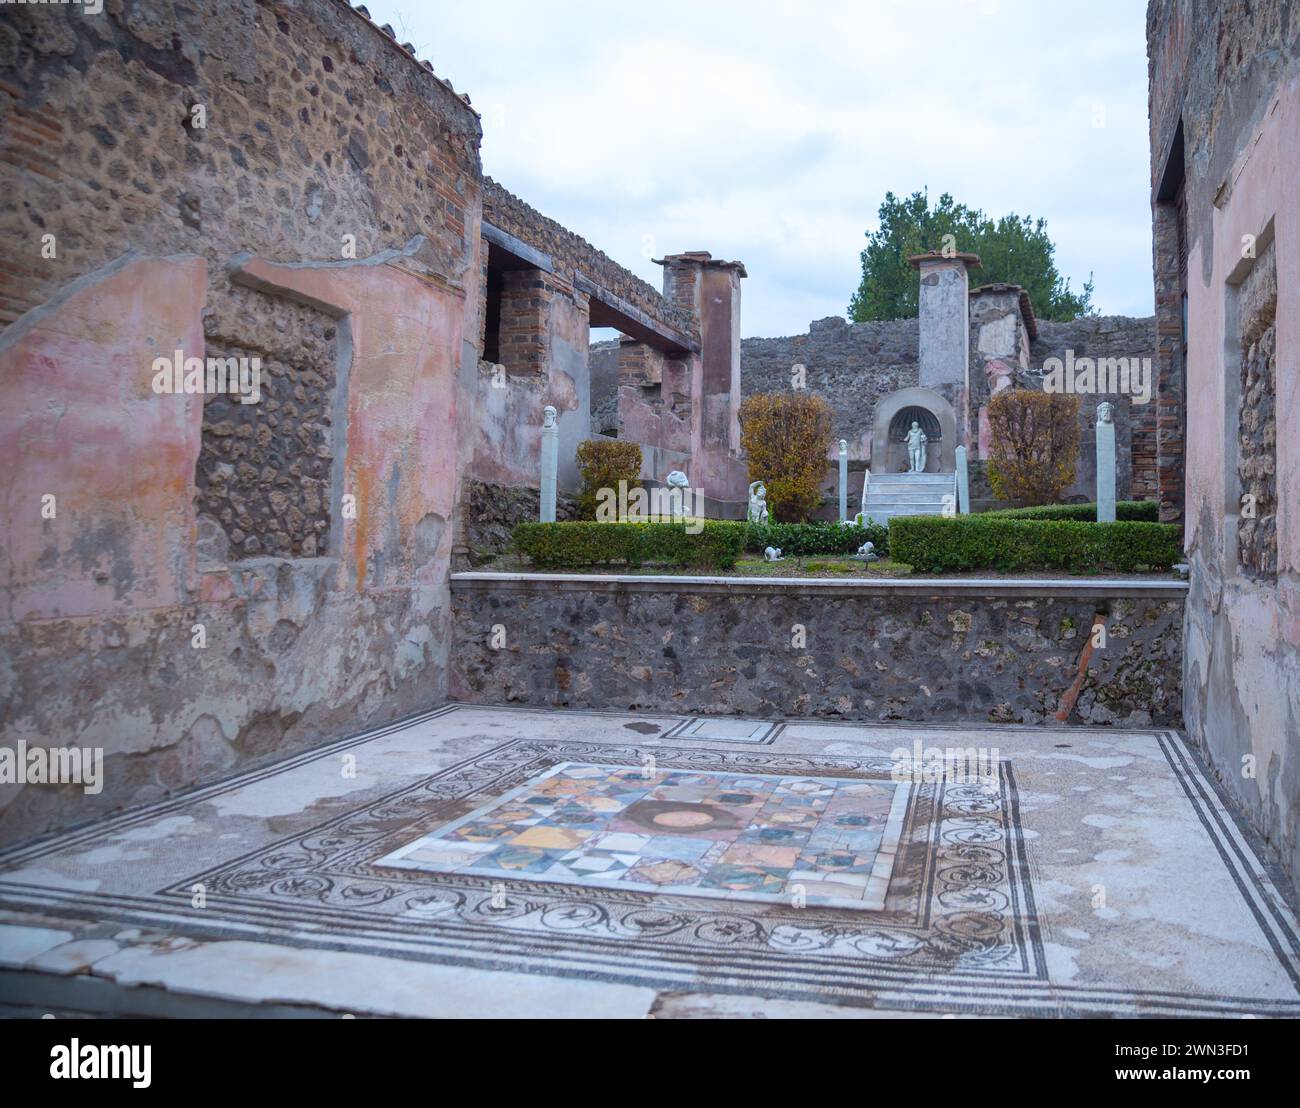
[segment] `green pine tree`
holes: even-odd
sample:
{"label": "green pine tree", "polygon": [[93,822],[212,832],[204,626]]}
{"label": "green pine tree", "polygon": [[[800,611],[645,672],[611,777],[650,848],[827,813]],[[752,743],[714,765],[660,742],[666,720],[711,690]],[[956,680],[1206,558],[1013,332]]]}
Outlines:
{"label": "green pine tree", "polygon": [[1046,220],[1010,214],[996,220],[956,202],[945,192],[931,208],[927,194],[919,191],[901,200],[889,191],[879,209],[879,229],[867,234],[867,247],[861,252],[862,280],[848,307],[853,322],[916,317],[918,311],[916,274],[907,261],[908,256],[949,247],[959,252],[979,254],[982,268],[971,272],[972,285],[1000,282],[1016,283],[1026,289],[1037,317],[1062,321],[1096,313],[1092,305],[1093,282],[1091,277],[1076,294],[1054,265],[1054,245],[1046,233]]}

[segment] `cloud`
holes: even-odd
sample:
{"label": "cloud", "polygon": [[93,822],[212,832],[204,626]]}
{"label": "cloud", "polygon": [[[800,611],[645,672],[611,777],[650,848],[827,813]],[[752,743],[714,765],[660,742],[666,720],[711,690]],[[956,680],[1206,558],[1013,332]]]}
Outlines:
{"label": "cloud", "polygon": [[747,336],[806,331],[809,320],[844,312],[860,276],[858,256],[885,192],[943,191],[996,217],[1011,211],[1045,217],[1058,248],[1058,266],[1077,288],[1094,273],[1098,306],[1105,312],[1148,315],[1152,310],[1144,11],[1130,0],[1079,5],[989,0],[697,3],[667,0],[651,5],[496,3],[490,6],[374,0],[368,5],[377,22],[388,22],[484,113],[484,170],[656,286],[662,277],[650,256],[697,248],[746,262],[742,328]]}

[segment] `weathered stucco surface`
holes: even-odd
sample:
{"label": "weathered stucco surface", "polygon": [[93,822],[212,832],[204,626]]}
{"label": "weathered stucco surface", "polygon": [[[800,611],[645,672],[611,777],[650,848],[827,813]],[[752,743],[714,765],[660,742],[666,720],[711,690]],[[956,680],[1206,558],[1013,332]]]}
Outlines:
{"label": "weathered stucco surface", "polygon": [[[447,584],[457,486],[458,377],[467,335],[477,335],[478,120],[462,99],[374,26],[344,4],[180,6],[147,2],[91,19],[68,7],[0,13],[1,233],[31,247],[5,275],[0,359],[0,527],[0,711],[4,742],[103,750],[103,791],[88,794],[78,785],[7,785],[0,792],[0,841],[19,839],[208,779],[250,760],[273,756],[438,702],[445,693],[450,611]],[[268,355],[266,398],[204,428],[204,413],[229,403],[153,391],[153,361],[181,349],[187,358],[257,349]],[[254,446],[229,463],[216,441],[226,434]],[[53,234],[58,251],[40,257],[41,234]],[[206,108],[206,126],[193,126],[193,105]]]}
{"label": "weathered stucco surface", "polygon": [[[1153,177],[1158,184],[1181,120],[1187,170],[1188,324],[1186,379],[1187,460],[1186,465],[1186,535],[1191,587],[1186,612],[1184,680],[1187,731],[1296,880],[1300,878],[1300,214],[1295,187],[1300,177],[1300,7],[1276,3],[1231,4],[1225,12],[1205,3],[1181,6],[1156,1],[1149,10],[1148,33],[1151,59]],[[1243,420],[1241,334],[1252,332],[1251,275],[1256,262],[1269,258],[1276,264],[1274,443],[1259,443],[1273,468],[1276,491],[1276,574],[1257,574],[1240,563],[1237,535],[1242,506],[1237,439]],[[1156,269],[1167,268],[1158,234]],[[1244,402],[1262,406],[1271,400],[1255,395]]]}

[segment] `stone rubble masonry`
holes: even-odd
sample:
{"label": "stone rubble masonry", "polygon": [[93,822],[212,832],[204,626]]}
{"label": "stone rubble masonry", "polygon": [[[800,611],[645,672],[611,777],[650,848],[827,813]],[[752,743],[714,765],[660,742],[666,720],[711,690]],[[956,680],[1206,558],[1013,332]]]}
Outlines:
{"label": "stone rubble masonry", "polygon": [[[654,582],[593,577],[589,583],[511,580],[508,575],[453,576],[455,639],[452,696],[469,702],[747,716],[761,718],[822,716],[866,720],[1050,722],[1074,678],[1098,608],[1107,611],[1108,646],[1094,652],[1072,722],[1128,726],[1177,725],[1180,718],[1182,590],[1155,589],[1138,596],[1053,595],[1033,582],[1016,596],[984,588],[917,590],[882,584],[854,596],[816,581],[761,586],[740,581],[718,589],[659,577]],[[491,649],[491,628],[500,623],[510,629],[506,648]],[[806,627],[806,646],[791,647],[791,626]]]}
{"label": "stone rubble masonry", "polygon": [[1253,575],[1270,580],[1277,575],[1277,350],[1277,271],[1274,245],[1271,241],[1255,262],[1241,287],[1239,304],[1241,363],[1238,433],[1238,477],[1242,493],[1253,498],[1253,514],[1241,513],[1237,534],[1239,563]]}
{"label": "stone rubble masonry", "polygon": [[[464,565],[475,566],[485,563],[508,548],[515,525],[522,522],[536,522],[539,518],[540,495],[538,488],[516,487],[487,483],[470,478],[466,481],[462,494],[463,516],[466,528]],[[557,496],[556,519],[561,522],[578,519],[577,498],[561,493]]]}
{"label": "stone rubble masonry", "polygon": [[[25,838],[435,704],[446,693],[450,608],[446,579],[458,476],[456,446],[462,338],[479,333],[480,120],[459,95],[355,10],[340,2],[179,4],[158,0],[110,1],[92,18],[73,5],[0,5],[0,235],[8,247],[0,278],[0,581],[0,717],[4,740],[101,746],[105,753],[105,789],[94,798],[73,787],[26,786],[0,795],[0,842]],[[263,402],[248,406],[152,393],[152,360],[180,349],[188,355],[257,353],[263,356]],[[190,127],[192,106],[206,108],[206,128]],[[39,514],[46,493],[58,499],[54,519]],[[43,234],[55,235],[56,256],[41,257]]]}
{"label": "stone rubble masonry", "polygon": [[619,363],[621,339],[597,341],[589,346],[588,359],[591,393],[591,427],[593,434],[617,435],[619,427],[618,414]]}
{"label": "stone rubble masonry", "polygon": [[1117,494],[1120,499],[1156,499],[1157,486],[1155,429],[1156,409],[1154,390],[1158,363],[1155,355],[1156,331],[1152,317],[1094,316],[1068,321],[1038,320],[1038,336],[1030,344],[1030,367],[1035,374],[1040,374],[1045,360],[1055,357],[1064,361],[1067,350],[1073,350],[1075,358],[1086,357],[1096,360],[1108,358],[1151,359],[1152,399],[1141,405],[1130,396],[1111,394],[1079,395],[1081,423],[1079,477],[1068,493],[1095,500],[1095,478],[1088,460],[1095,455],[1096,408],[1101,401],[1113,404],[1116,434]]}
{"label": "stone rubble masonry", "polygon": [[834,411],[834,437],[848,439],[850,456],[858,473],[870,456],[874,407],[884,395],[917,385],[919,330],[917,319],[847,323],[842,317],[835,316],[812,322],[807,334],[772,338],[747,338],[741,342],[741,384],[744,397],[765,392],[787,392],[791,387],[793,366],[805,365],[807,389],[824,396]]}
{"label": "stone rubble masonry", "polygon": [[[366,258],[423,233],[450,279],[465,283],[471,222],[477,228],[480,123],[465,101],[341,0],[287,6],[264,3],[186,5],[148,0],[127,5],[108,3],[102,16],[86,17],[76,7],[9,5],[0,8],[0,227],[4,242],[30,246],[5,252],[13,268],[0,283],[0,317],[6,322],[130,249],[155,257],[187,252],[222,261],[238,250],[282,261],[342,258],[343,234],[355,235],[355,258]],[[40,257],[40,238],[56,235],[57,257]],[[192,106],[206,107],[206,128],[189,127]]]}
{"label": "stone rubble masonry", "polygon": [[328,551],[331,507],[330,469],[334,453],[332,418],[338,354],[336,321],[316,309],[235,285],[210,299],[204,322],[206,355],[260,359],[260,401],[244,405],[238,396],[205,396],[201,450],[196,472],[200,534],[208,521],[225,536],[226,544],[203,552],[214,563],[264,554],[313,557]]}

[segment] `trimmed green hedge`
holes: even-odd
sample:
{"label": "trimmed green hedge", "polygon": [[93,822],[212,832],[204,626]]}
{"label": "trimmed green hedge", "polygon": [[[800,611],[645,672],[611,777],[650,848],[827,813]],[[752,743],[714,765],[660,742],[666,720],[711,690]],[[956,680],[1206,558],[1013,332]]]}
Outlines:
{"label": "trimmed green hedge", "polygon": [[734,566],[744,547],[746,524],[738,522],[704,521],[697,533],[688,533],[685,524],[661,522],[579,522],[523,523],[514,528],[512,540],[514,549],[529,558],[537,568],[552,569],[624,562],[631,568],[646,562],[728,569]]}
{"label": "trimmed green hedge", "polygon": [[[980,514],[1008,518],[1051,520],[1071,520],[1085,522],[1096,522],[1097,503],[1047,505],[1014,509],[1000,509]],[[1157,501],[1118,501],[1116,507],[1116,521],[1130,521],[1159,522],[1159,506]]]}
{"label": "trimmed green hedge", "polygon": [[865,541],[875,543],[875,552],[883,558],[888,548],[888,530],[886,526],[874,523],[864,526],[851,525],[843,526],[836,522],[813,522],[809,523],[784,523],[748,524],[744,549],[754,552],[763,552],[769,545],[781,549],[783,556],[854,554]]}
{"label": "trimmed green hedge", "polygon": [[891,558],[924,573],[985,568],[1006,572],[1025,570],[1059,569],[1082,574],[1104,571],[1125,572],[1168,569],[1182,557],[1179,529],[1176,525],[1134,521],[1106,523],[1015,518],[992,513],[951,517],[917,516],[891,518],[889,526]]}

